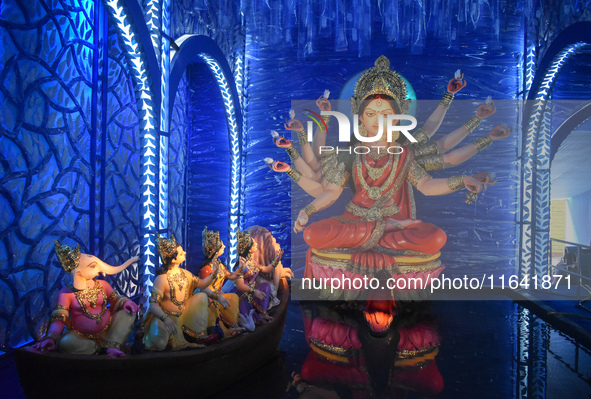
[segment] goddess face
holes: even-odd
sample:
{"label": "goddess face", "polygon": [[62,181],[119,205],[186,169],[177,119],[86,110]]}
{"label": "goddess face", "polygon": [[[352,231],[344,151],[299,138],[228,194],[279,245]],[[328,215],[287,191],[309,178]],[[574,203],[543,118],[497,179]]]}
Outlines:
{"label": "goddess face", "polygon": [[250,250],[250,253],[253,254],[257,252],[258,248],[258,246],[257,242],[253,240],[253,244]]}
{"label": "goddess face", "polygon": [[224,243],[222,241],[220,249],[218,251],[216,256],[218,256],[218,257],[222,255],[223,255],[224,252],[226,247]]}
{"label": "goddess face", "polygon": [[182,247],[182,246],[179,245],[177,248],[177,257],[171,262],[175,265],[179,265],[186,260],[186,253]]}
{"label": "goddess face", "polygon": [[[369,102],[365,109],[363,110],[363,114],[358,117],[363,124],[368,134],[368,137],[372,137],[377,135],[379,130],[380,118],[382,118],[382,123],[383,129],[382,134],[384,138],[386,136],[387,116],[396,114],[389,101],[378,98]],[[398,121],[394,119],[394,124],[398,123]]]}

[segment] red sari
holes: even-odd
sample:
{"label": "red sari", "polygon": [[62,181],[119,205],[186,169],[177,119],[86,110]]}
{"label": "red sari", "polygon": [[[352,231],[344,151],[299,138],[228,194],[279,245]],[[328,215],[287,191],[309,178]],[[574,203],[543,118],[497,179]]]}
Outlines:
{"label": "red sari", "polygon": [[[446,242],[446,234],[438,227],[429,223],[417,222],[405,228],[398,221],[412,219],[416,219],[412,185],[416,186],[423,177],[430,177],[414,160],[413,149],[403,147],[403,153],[398,155],[384,155],[375,160],[369,155],[357,155],[351,173],[354,180],[356,192],[343,215],[323,220],[313,223],[304,230],[304,238],[310,247],[307,255],[306,270],[306,277],[330,278],[374,276],[381,270],[385,270],[395,278],[420,278],[425,281],[429,277],[437,277],[443,268],[439,260],[439,251]],[[331,154],[327,156],[336,159],[336,154]],[[331,173],[322,169],[325,176]]]}

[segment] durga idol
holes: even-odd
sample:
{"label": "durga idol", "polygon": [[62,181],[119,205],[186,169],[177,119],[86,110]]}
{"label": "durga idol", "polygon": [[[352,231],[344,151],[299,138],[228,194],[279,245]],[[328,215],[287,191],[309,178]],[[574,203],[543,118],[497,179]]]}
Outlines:
{"label": "durga idol", "polygon": [[[446,233],[435,225],[416,219],[413,187],[426,196],[446,195],[465,188],[474,194],[479,193],[489,181],[476,176],[462,175],[446,178],[432,178],[415,158],[415,147],[397,136],[395,131],[390,143],[385,133],[376,141],[362,143],[370,148],[368,153],[331,152],[320,159],[321,183],[317,183],[313,201],[301,210],[295,223],[295,232],[304,230],[304,238],[309,247],[306,263],[306,276],[318,279],[331,278],[356,280],[368,276],[389,275],[396,279],[406,279],[410,278],[426,280],[439,274],[443,268],[439,259],[440,251],[446,241]],[[389,61],[384,55],[375,61],[375,66],[365,71],[356,83],[352,99],[352,113],[359,115],[359,131],[361,135],[372,138],[383,132],[380,126],[386,123],[379,118],[387,119],[388,115],[408,113],[409,103],[406,86],[402,77],[390,68]],[[354,195],[342,215],[318,221],[305,227],[310,216],[329,207],[337,201],[351,178],[354,188]],[[392,145],[400,146],[403,150],[396,154],[378,149]],[[346,299],[356,299],[360,291],[346,289],[344,293]]]}

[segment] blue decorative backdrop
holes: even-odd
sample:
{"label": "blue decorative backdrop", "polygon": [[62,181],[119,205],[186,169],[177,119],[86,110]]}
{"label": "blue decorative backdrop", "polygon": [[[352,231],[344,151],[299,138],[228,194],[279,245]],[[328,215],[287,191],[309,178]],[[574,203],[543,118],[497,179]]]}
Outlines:
{"label": "blue decorative backdrop", "polygon": [[198,270],[203,258],[201,233],[206,225],[211,230],[218,230],[223,238],[228,237],[228,215],[230,184],[230,153],[227,127],[223,104],[218,86],[205,62],[191,65],[188,69],[190,105],[189,109],[190,131],[188,139],[188,160],[187,171],[188,175],[187,196],[187,237],[186,241],[187,261],[187,268],[194,273]]}
{"label": "blue decorative backdrop", "polygon": [[[3,209],[0,228],[0,349],[17,346],[44,333],[49,314],[65,274],[55,259],[52,240],[56,239],[69,244],[80,243],[83,252],[103,256],[108,263],[119,264],[137,252],[138,232],[138,118],[127,68],[113,32],[108,36],[105,27],[106,17],[101,8],[96,9],[92,1],[48,1],[28,2],[4,1],[0,10],[1,59],[0,70],[0,166],[0,200]],[[127,294],[137,293],[137,270],[129,268],[114,285]],[[106,86],[99,82],[104,75]]]}
{"label": "blue decorative backdrop", "polygon": [[169,157],[169,186],[173,188],[169,193],[169,215],[168,217],[170,230],[181,243],[186,244],[186,188],[187,146],[187,136],[189,129],[189,94],[186,75],[181,79],[177,92],[170,124]]}

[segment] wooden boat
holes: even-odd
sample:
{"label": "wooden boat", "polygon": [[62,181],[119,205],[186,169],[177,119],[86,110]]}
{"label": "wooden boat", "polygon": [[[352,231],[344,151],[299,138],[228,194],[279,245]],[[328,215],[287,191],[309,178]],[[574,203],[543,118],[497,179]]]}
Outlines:
{"label": "wooden boat", "polygon": [[114,359],[104,356],[82,355],[68,355],[55,352],[34,352],[30,347],[20,348],[15,351],[15,359],[22,387],[28,398],[69,397],[98,397],[102,398],[121,397],[166,398],[187,395],[202,397],[210,395],[247,376],[263,366],[276,356],[285,323],[289,296],[289,286],[284,278],[279,285],[278,296],[282,303],[269,311],[274,320],[265,325],[257,327],[255,331],[222,341],[202,349],[178,351],[150,352]]}

